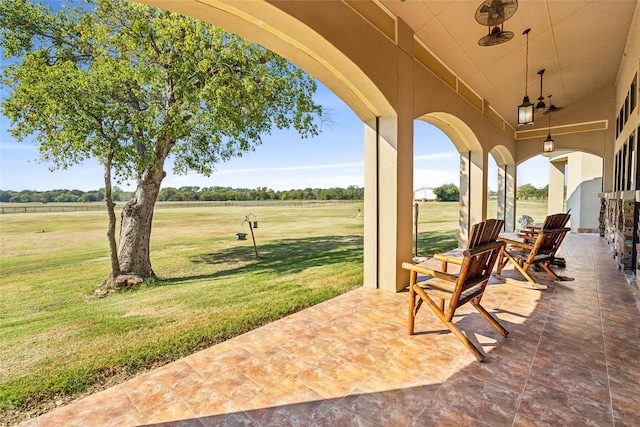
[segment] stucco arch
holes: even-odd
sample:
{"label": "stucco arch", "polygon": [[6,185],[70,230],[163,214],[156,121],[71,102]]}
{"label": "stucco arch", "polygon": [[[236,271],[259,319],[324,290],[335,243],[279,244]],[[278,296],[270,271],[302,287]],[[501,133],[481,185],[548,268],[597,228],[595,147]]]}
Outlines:
{"label": "stucco arch", "polygon": [[487,154],[484,150],[479,140],[473,131],[464,121],[452,114],[444,112],[432,112],[422,116],[418,119],[434,125],[444,133],[450,139],[460,155],[460,177],[459,186],[460,190],[459,243],[462,247],[466,246],[469,231],[472,225],[487,218],[486,208],[487,178],[486,174],[487,160]]}
{"label": "stucco arch", "polygon": [[496,162],[497,166],[515,165],[515,160],[512,154],[508,148],[502,145],[495,145],[490,151],[490,153]]}
{"label": "stucco arch", "polygon": [[460,154],[472,151],[482,151],[482,147],[478,139],[470,127],[464,121],[452,114],[443,112],[433,112],[422,116],[417,119],[432,124],[442,131],[450,139]]}

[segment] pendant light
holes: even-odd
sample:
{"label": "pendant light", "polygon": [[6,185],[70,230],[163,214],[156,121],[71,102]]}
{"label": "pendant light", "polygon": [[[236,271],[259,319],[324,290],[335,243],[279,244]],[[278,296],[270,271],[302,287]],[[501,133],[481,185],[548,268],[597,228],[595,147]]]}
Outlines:
{"label": "pendant light", "polygon": [[549,153],[553,152],[555,148],[554,144],[554,140],[552,138],[550,134],[550,123],[551,113],[548,113],[549,118],[548,127],[548,134],[546,138],[543,142],[543,153]]}
{"label": "pendant light", "polygon": [[528,95],[527,89],[528,83],[528,44],[530,28],[528,28],[522,33],[527,36],[526,45],[526,51],[525,74],[525,95],[522,103],[518,108],[518,125],[532,125],[534,122],[534,105],[530,101]]}

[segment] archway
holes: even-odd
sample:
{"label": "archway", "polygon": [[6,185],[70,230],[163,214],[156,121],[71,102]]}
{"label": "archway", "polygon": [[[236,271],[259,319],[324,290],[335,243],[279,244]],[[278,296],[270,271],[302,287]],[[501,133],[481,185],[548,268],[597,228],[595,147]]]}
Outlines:
{"label": "archway", "polygon": [[486,219],[486,207],[487,203],[486,196],[487,177],[485,172],[487,161],[487,155],[484,151],[478,139],[470,127],[459,118],[449,113],[441,112],[434,112],[422,116],[417,119],[428,123],[436,127],[447,136],[460,156],[459,179],[459,231],[458,242],[461,247],[465,247],[471,225]]}
{"label": "archway", "polygon": [[[513,157],[507,148],[501,145],[498,145],[493,147],[490,153],[491,160],[488,162],[487,173],[495,173],[495,212],[496,218],[504,220],[504,229],[507,231],[513,231],[515,227],[516,207],[515,199],[516,189],[516,178],[517,170]],[[492,212],[487,215],[492,216]]]}

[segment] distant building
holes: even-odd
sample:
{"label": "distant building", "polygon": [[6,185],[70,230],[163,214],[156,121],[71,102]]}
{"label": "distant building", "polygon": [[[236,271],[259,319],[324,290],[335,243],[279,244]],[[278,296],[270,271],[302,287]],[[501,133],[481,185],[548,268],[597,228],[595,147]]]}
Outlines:
{"label": "distant building", "polygon": [[414,201],[419,202],[435,202],[436,200],[436,196],[434,192],[433,193],[433,188],[424,187],[414,191]]}

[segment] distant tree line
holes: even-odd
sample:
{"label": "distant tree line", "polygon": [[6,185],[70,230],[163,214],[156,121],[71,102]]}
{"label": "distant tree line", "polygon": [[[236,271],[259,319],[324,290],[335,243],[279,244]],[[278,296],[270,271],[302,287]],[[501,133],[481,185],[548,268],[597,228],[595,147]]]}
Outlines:
{"label": "distant tree line", "polygon": [[[0,202],[25,203],[35,202],[38,203],[61,202],[93,202],[104,201],[105,194],[103,188],[98,190],[84,191],[75,189],[71,190],[65,189],[59,189],[43,191],[23,190],[22,191],[0,190]],[[125,201],[131,198],[132,193],[121,189],[115,186],[113,190],[113,201]]]}
{"label": "distant tree line", "polygon": [[[187,186],[178,188],[169,187],[161,189],[157,201],[223,201],[264,200],[268,201],[281,200],[364,200],[364,188],[357,186],[349,186],[345,188],[336,187],[325,189],[316,188],[296,189],[285,191],[275,191],[266,187],[253,189],[225,187],[208,187]],[[60,189],[56,190],[44,191],[21,190],[23,191],[0,190],[0,202],[24,203],[33,202],[47,203],[52,202],[96,202],[104,200],[104,189],[89,191]],[[114,201],[128,201],[133,194],[114,186],[112,197]]]}
{"label": "distant tree line", "polygon": [[275,191],[266,187],[260,187],[255,189],[224,187],[206,187],[202,188],[193,186],[182,187],[178,188],[169,187],[161,189],[158,197],[158,201],[227,201],[260,200],[272,201],[279,200],[364,200],[364,188],[352,185],[345,188],[335,187],[324,189],[316,188],[294,189],[286,191]]}
{"label": "distant tree line", "polygon": [[[528,183],[518,187],[516,197],[521,200],[546,200],[548,197],[548,185],[541,188],[537,188]],[[459,201],[459,188],[454,184],[451,183],[442,185],[433,189],[437,201]],[[496,197],[497,193],[489,189],[488,193],[488,197]]]}
{"label": "distant tree line", "polygon": [[533,199],[542,200],[546,200],[548,197],[548,185],[541,188],[537,188],[532,185],[528,183],[518,187],[517,192],[517,199],[524,200],[529,200]]}

